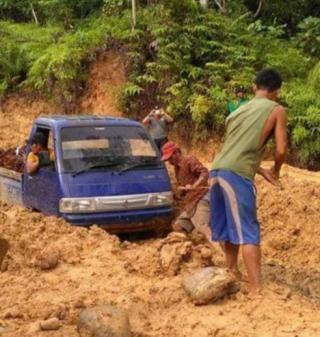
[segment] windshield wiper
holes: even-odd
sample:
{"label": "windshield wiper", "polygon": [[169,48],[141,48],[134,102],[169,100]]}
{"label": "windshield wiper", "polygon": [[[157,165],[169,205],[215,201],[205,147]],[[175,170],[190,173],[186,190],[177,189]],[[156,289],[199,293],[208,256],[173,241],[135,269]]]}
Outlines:
{"label": "windshield wiper", "polygon": [[128,171],[135,168],[144,167],[152,166],[154,167],[158,167],[160,163],[158,162],[142,162],[138,163],[135,163],[126,167],[125,167],[119,171],[119,174],[124,173],[122,172]]}
{"label": "windshield wiper", "polygon": [[77,171],[72,174],[72,177],[74,177],[80,174],[91,170],[97,168],[105,168],[117,166],[123,163],[121,162],[111,162],[107,163],[98,163],[86,166],[87,167],[81,168],[81,169]]}

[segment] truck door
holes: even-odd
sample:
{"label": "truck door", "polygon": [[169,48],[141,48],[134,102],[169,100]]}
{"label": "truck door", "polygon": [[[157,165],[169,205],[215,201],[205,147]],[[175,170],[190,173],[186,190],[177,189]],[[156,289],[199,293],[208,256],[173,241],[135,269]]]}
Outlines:
{"label": "truck door", "polygon": [[[23,201],[26,206],[40,211],[46,214],[55,215],[53,214],[58,214],[58,207],[60,196],[60,191],[57,171],[56,170],[56,163],[55,162],[51,165],[40,167],[37,173],[30,175],[25,170],[23,178]],[[33,132],[40,132],[44,134],[47,140],[47,146],[49,150],[54,151],[54,139],[52,131],[48,128],[42,127],[37,127]]]}

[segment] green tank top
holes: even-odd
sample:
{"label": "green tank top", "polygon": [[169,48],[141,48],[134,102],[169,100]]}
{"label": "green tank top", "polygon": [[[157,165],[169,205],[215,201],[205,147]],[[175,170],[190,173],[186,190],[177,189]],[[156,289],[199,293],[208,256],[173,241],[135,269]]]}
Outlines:
{"label": "green tank top", "polygon": [[260,139],[266,122],[270,114],[278,104],[278,103],[262,97],[255,97],[246,104],[240,107],[226,119],[226,134],[224,143],[220,152],[215,158],[212,165],[212,170],[221,169],[228,170],[236,173],[248,179],[253,180],[256,173],[260,165],[264,151],[265,145],[259,148]]}

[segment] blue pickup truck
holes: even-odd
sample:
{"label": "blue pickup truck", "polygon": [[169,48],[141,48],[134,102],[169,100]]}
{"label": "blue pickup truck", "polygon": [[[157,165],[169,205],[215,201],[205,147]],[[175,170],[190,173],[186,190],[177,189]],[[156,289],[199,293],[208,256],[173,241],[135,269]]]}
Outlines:
{"label": "blue pickup truck", "polygon": [[36,174],[30,175],[25,171],[21,174],[0,167],[0,200],[10,203],[23,205],[46,214],[59,216],[76,225],[86,226],[97,224],[112,231],[131,231],[162,226],[169,223],[172,213],[172,192],[168,173],[164,164],[160,158],[160,154],[148,133],[140,123],[127,119],[76,115],[78,116],[57,116],[39,117],[35,122],[32,128],[29,140],[36,133],[42,133],[47,141],[47,147],[55,153],[55,160],[45,166],[39,168]]}

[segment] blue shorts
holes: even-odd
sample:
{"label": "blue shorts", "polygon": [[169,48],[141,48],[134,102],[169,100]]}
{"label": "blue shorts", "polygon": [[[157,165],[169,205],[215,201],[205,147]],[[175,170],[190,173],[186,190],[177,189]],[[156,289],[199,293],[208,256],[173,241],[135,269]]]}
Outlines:
{"label": "blue shorts", "polygon": [[210,223],[213,241],[227,241],[234,244],[249,244],[260,245],[260,226],[257,219],[256,202],[256,194],[255,187],[252,181],[242,177],[230,171],[224,170],[212,170],[210,176],[213,180],[213,184],[210,191],[210,208],[211,212],[210,219]]}

